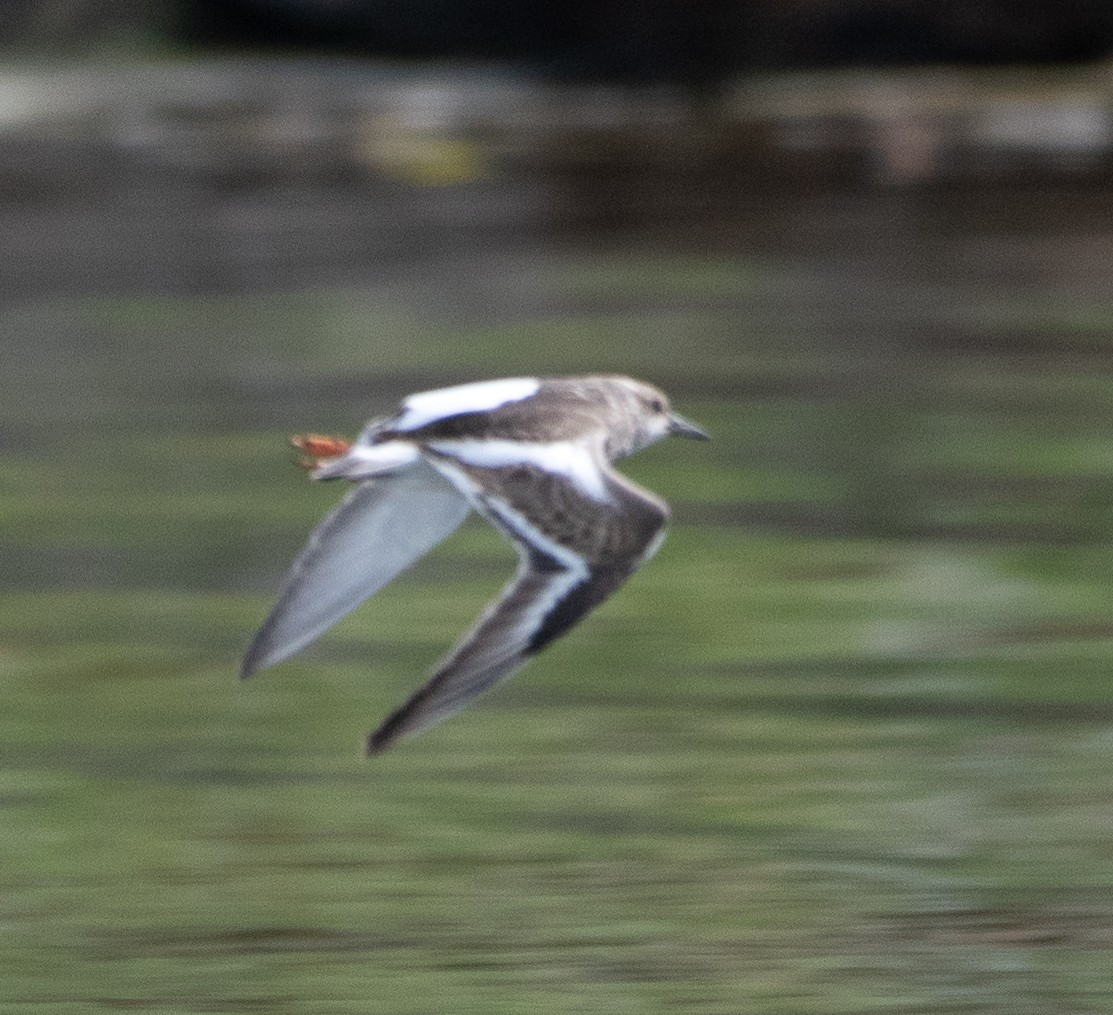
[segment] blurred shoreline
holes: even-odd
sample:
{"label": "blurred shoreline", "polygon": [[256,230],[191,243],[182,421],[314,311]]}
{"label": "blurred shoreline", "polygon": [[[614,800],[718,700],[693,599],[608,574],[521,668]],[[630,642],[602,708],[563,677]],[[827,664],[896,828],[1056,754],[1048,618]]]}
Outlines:
{"label": "blurred shoreline", "polygon": [[873,187],[1109,185],[1113,163],[1113,74],[1105,63],[1073,68],[978,70],[949,68],[785,74],[741,79],[713,92],[696,94],[679,88],[553,84],[485,66],[400,64],[346,59],[215,58],[174,62],[10,67],[0,73],[0,201],[110,191],[148,172],[203,184],[373,183],[376,179],[441,187],[510,179],[620,177],[626,181],[694,177],[724,188]]}

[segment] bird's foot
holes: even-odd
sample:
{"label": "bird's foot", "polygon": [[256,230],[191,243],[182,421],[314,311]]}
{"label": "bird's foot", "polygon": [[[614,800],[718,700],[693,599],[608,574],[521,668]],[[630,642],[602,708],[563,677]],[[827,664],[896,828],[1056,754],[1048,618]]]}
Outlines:
{"label": "bird's foot", "polygon": [[290,444],[302,452],[297,465],[307,470],[314,470],[326,461],[336,458],[345,453],[351,448],[352,442],[340,437],[316,434],[304,434],[290,437]]}

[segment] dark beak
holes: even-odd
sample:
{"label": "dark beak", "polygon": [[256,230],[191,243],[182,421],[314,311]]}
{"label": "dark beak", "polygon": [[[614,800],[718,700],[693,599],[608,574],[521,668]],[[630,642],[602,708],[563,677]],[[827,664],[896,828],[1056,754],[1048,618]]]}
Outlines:
{"label": "dark beak", "polygon": [[674,412],[670,417],[669,434],[692,439],[703,440],[709,440],[710,436],[707,432]]}

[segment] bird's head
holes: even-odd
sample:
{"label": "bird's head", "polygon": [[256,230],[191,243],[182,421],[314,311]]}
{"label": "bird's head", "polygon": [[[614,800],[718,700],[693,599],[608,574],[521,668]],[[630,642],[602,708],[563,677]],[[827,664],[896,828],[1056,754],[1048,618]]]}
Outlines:
{"label": "bird's head", "polygon": [[629,378],[613,378],[612,382],[621,394],[628,423],[628,441],[615,457],[633,453],[667,436],[672,435],[701,440],[709,439],[708,433],[673,410],[667,396],[659,389],[647,383]]}

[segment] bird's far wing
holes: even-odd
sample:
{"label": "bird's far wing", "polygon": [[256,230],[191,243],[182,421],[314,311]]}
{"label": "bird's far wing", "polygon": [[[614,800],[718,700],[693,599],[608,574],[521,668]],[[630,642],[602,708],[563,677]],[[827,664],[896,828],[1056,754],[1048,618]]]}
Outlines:
{"label": "bird's far wing", "polygon": [[[607,470],[612,499],[602,504],[576,490],[573,483],[539,472],[538,484],[554,495],[554,483],[563,488],[565,500],[574,499],[582,513],[576,524],[589,534],[595,554],[581,556],[550,537],[550,520],[559,523],[563,517],[558,510],[553,519],[528,515],[503,501],[497,508],[488,502],[490,518],[518,543],[522,563],[516,577],[429,680],[371,734],[366,748],[369,754],[381,752],[403,736],[413,734],[443,720],[515,672],[533,655],[565,632],[618,589],[655,548],[668,513],[658,500]],[[558,495],[540,503],[549,508],[561,499]]]}
{"label": "bird's far wing", "polygon": [[286,577],[279,599],[245,654],[240,674],[244,677],[293,655],[456,530],[470,511],[468,503],[451,484],[421,460],[409,468],[360,483],[315,529]]}
{"label": "bird's far wing", "polygon": [[540,570],[526,563],[515,582],[496,601],[473,630],[420,689],[406,703],[392,713],[368,739],[368,754],[378,753],[403,736],[416,733],[452,715],[521,667],[535,651],[568,628],[613,592],[628,577],[611,569],[598,573],[578,573],[564,569]]}

